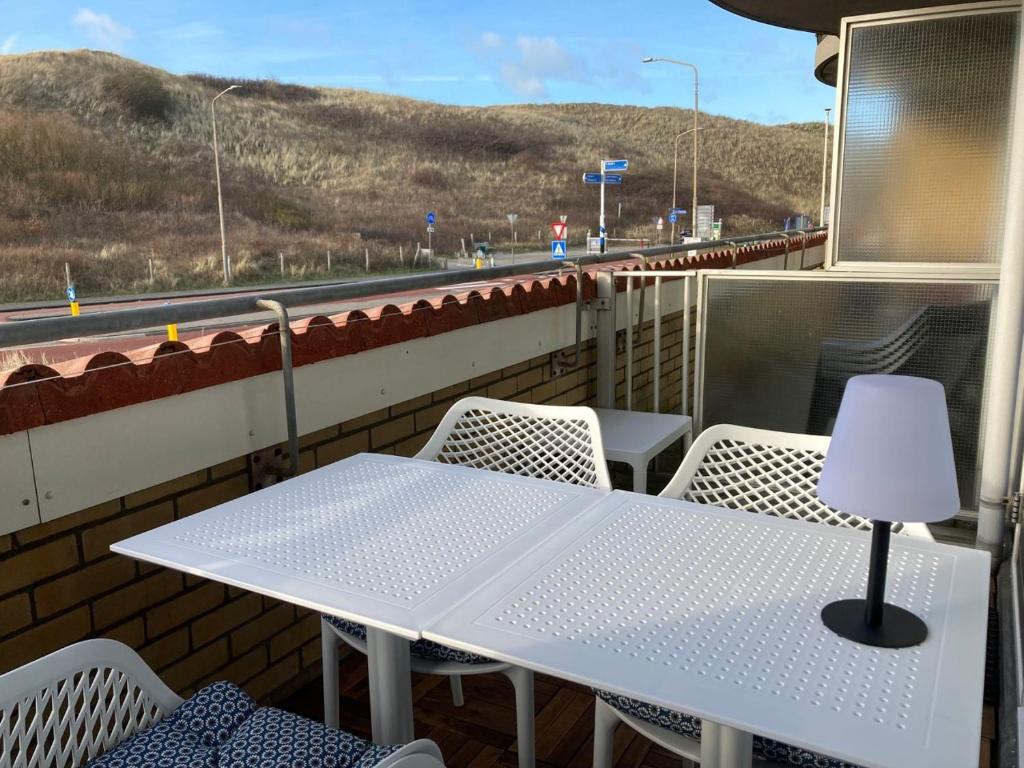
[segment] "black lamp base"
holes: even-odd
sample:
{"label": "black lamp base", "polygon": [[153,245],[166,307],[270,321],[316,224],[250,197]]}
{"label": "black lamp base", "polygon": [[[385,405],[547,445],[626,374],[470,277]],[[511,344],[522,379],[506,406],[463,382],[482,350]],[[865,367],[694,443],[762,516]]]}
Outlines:
{"label": "black lamp base", "polygon": [[891,528],[891,523],[886,521],[875,521],[873,525],[866,599],[849,599],[836,601],[825,606],[821,612],[822,621],[831,630],[842,637],[867,646],[887,648],[902,648],[918,645],[926,639],[928,633],[927,626],[919,617],[903,608],[884,602],[884,597]]}
{"label": "black lamp base", "polygon": [[900,607],[886,603],[882,605],[882,618],[878,626],[872,627],[865,620],[867,601],[863,599],[845,599],[828,604],[821,610],[821,617],[824,624],[835,633],[849,640],[868,646],[887,648],[902,648],[918,645],[926,639],[928,632],[926,624],[914,614]]}

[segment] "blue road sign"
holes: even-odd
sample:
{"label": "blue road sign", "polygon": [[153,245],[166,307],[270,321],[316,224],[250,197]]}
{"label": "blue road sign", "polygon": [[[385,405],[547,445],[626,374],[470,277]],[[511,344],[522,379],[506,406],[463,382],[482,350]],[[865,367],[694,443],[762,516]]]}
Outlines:
{"label": "blue road sign", "polygon": [[676,214],[683,215],[687,213],[688,212],[684,209],[678,208],[674,208],[670,209],[670,214]]}
{"label": "blue road sign", "polygon": [[68,302],[72,302],[76,301],[76,291],[74,286],[68,286],[66,289],[66,295]]}
{"label": "blue road sign", "polygon": [[551,255],[553,259],[564,260],[566,257],[567,249],[566,240],[555,240],[551,242]]}
{"label": "blue road sign", "polygon": [[602,180],[602,174],[598,172],[599,173],[583,173],[583,179],[584,183],[589,184],[600,184]]}
{"label": "blue road sign", "polygon": [[621,184],[623,180],[623,176],[620,174],[613,174],[605,173],[604,176],[605,183],[611,185],[616,185]]}
{"label": "blue road sign", "polygon": [[434,225],[436,221],[436,217],[435,212],[431,211],[426,214],[426,221],[428,225]]}
{"label": "blue road sign", "polygon": [[602,161],[602,170],[606,173],[610,171],[621,171],[623,172],[628,170],[628,160],[623,159],[619,160],[606,160]]}
{"label": "blue road sign", "polygon": [[673,224],[677,222],[678,218],[676,212],[671,212],[673,213],[670,213],[668,218],[669,222]]}

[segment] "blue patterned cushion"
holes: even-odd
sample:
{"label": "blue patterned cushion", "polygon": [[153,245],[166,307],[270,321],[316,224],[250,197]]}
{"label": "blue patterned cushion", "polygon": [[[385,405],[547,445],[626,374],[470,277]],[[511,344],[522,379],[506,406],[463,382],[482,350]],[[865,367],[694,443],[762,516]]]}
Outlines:
{"label": "blue patterned cushion", "polygon": [[[411,643],[410,650],[412,655],[439,662],[456,662],[466,664],[476,664],[493,663],[492,659],[456,649],[437,643],[422,639]],[[323,614],[323,618],[341,632],[354,638],[366,642],[366,626],[336,617]]]}
{"label": "blue patterned cushion", "polygon": [[375,761],[367,763],[362,760],[371,745],[356,736],[275,708],[266,707],[260,709],[240,727],[220,750],[218,768],[350,768],[374,764],[401,747],[391,746],[374,750]]}
{"label": "blue patterned cushion", "polygon": [[255,702],[239,688],[227,682],[217,682],[199,691],[152,728],[135,735],[105,754],[88,763],[86,768],[370,768],[402,746],[377,746],[344,732],[331,729],[319,723],[273,708],[257,708]]}
{"label": "blue patterned cushion", "polygon": [[[618,711],[648,723],[653,724],[692,739],[699,740],[701,736],[701,722],[699,718],[623,696],[600,690],[594,689],[596,695]],[[794,746],[756,735],[753,738],[753,754],[758,759],[801,768],[858,768],[857,766]]]}

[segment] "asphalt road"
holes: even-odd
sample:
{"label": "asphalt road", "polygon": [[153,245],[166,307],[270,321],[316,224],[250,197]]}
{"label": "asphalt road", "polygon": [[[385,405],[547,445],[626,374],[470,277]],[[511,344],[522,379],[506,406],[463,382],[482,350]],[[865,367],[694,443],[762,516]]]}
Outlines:
{"label": "asphalt road", "polygon": [[[382,294],[353,300],[322,303],[289,310],[292,320],[315,315],[331,315],[387,303],[404,304],[424,298],[431,299],[452,293],[512,284],[522,281],[524,275],[488,281],[473,281],[473,259],[451,259],[448,263],[449,270],[464,270],[467,283],[398,293]],[[126,352],[158,343],[166,337],[166,328],[162,326],[123,333],[81,338],[71,338],[47,344],[20,348],[21,354],[30,361],[53,363],[90,355],[103,351]],[[224,292],[205,290],[172,297],[168,295],[131,297],[115,297],[85,302],[81,307],[82,314],[164,304],[208,300]],[[271,313],[253,313],[234,317],[178,325],[179,339],[183,341],[200,337],[219,330],[237,330],[274,322]],[[0,307],[0,323],[29,321],[36,318],[59,316],[69,313],[66,303],[38,304]],[[538,261],[550,255],[550,251],[525,251],[514,255],[507,253],[493,254],[495,265],[503,266],[517,262]],[[232,295],[254,295],[265,293],[270,286],[263,285],[251,289],[231,291]],[[570,256],[583,255],[585,249],[581,246],[570,249]],[[552,271],[558,270],[559,262],[552,260]],[[311,283],[299,283],[288,287],[304,287]],[[484,266],[491,266],[489,257]]]}

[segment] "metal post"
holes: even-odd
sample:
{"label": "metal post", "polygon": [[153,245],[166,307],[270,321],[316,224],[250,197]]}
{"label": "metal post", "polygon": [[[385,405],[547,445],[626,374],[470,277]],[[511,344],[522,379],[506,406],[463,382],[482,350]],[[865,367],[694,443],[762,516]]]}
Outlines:
{"label": "metal post", "polygon": [[821,193],[820,206],[819,227],[824,225],[826,198],[827,170],[828,166],[827,162],[828,156],[830,117],[831,108],[825,108],[824,137],[822,167]]}
{"label": "metal post", "polygon": [[148,260],[149,278],[149,282],[151,286],[154,282],[154,275],[153,262],[152,258],[149,258]]}
{"label": "metal post", "polygon": [[626,277],[626,301],[625,350],[625,410],[632,411],[633,358],[633,332],[634,328],[633,321],[633,280],[631,275]]}
{"label": "metal post", "polygon": [[600,246],[599,253],[606,253],[606,233],[605,210],[605,184],[604,161],[602,160],[600,168],[601,172],[600,197],[599,232]]}
{"label": "metal post", "polygon": [[682,337],[681,386],[681,407],[680,414],[685,415],[691,415],[689,405],[689,360],[690,338],[690,324],[691,278],[688,276],[683,278],[683,301],[684,319]]}
{"label": "metal post", "polygon": [[331,254],[330,249],[327,249],[327,271],[330,272],[331,270]]}
{"label": "metal post", "polygon": [[68,262],[65,262],[66,287],[70,288],[72,284],[71,279],[70,266]]}
{"label": "metal post", "polygon": [[239,88],[239,85],[231,85],[216,95],[211,102],[211,111],[213,131],[213,144],[215,159],[215,169],[222,250],[223,283],[228,286],[231,281],[231,272],[227,254],[222,192],[219,162],[219,154],[215,105],[217,100],[231,90]]}
{"label": "metal post", "polygon": [[653,309],[654,313],[653,324],[653,410],[656,414],[661,412],[660,393],[661,363],[661,303],[662,277],[654,277],[654,292]]}
{"label": "metal post", "polygon": [[282,279],[285,275],[284,257],[283,252],[279,252],[280,272]]}
{"label": "metal post", "polygon": [[[993,567],[998,564],[1005,523],[1005,500],[1009,491],[1010,464],[1017,379],[1020,368],[1024,310],[1024,55],[1017,60],[1015,110],[1010,147],[1010,160],[1008,190],[1005,210],[998,299],[992,332],[993,346],[990,367],[981,469],[977,546],[993,552]],[[1020,44],[1024,44],[1024,26],[1019,33]]]}
{"label": "metal post", "polygon": [[256,303],[259,308],[270,310],[275,314],[278,322],[284,391],[289,452],[289,466],[285,473],[289,478],[298,474],[299,454],[292,356],[289,318],[286,308],[278,301],[263,299],[258,299]]}
{"label": "metal post", "polygon": [[616,355],[615,281],[611,273],[603,271],[596,274],[597,297],[596,301],[597,321],[597,406],[604,408],[614,408],[615,402]]}

